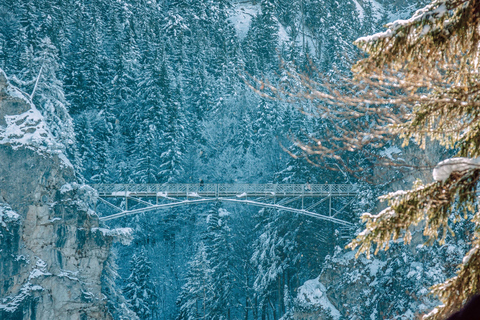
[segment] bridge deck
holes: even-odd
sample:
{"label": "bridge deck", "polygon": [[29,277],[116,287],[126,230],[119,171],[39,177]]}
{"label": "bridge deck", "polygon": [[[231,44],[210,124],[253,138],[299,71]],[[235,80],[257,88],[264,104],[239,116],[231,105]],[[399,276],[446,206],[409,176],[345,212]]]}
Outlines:
{"label": "bridge deck", "polygon": [[200,197],[272,197],[324,197],[329,196],[333,197],[338,196],[344,197],[355,196],[358,192],[357,186],[353,184],[248,184],[148,184],[96,184],[91,186],[96,189],[101,197],[122,197],[126,196],[137,197]]}

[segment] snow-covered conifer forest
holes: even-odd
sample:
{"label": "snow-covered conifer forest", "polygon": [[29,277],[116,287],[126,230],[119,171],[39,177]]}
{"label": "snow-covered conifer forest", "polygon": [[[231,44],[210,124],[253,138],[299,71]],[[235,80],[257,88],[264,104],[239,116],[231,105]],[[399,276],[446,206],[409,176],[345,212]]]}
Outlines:
{"label": "snow-covered conifer forest", "polygon": [[[0,66],[10,82],[30,97],[84,184],[242,183],[261,184],[355,184],[360,191],[354,199],[341,200],[333,205],[353,227],[348,228],[304,215],[273,209],[217,202],[146,212],[103,223],[103,228],[133,228],[133,240],[130,245],[115,245],[103,266],[102,293],[113,319],[209,320],[366,319],[416,319],[441,303],[429,293],[430,287],[453,276],[468,249],[468,238],[473,226],[466,220],[453,226],[444,243],[426,246],[423,234],[413,227],[410,245],[392,242],[388,251],[367,257],[344,247],[365,228],[360,218],[363,212],[379,213],[385,206],[376,199],[387,192],[411,188],[413,180],[431,175],[431,170],[418,173],[402,166],[375,166],[375,156],[388,160],[415,161],[416,167],[431,166],[453,154],[436,146],[415,152],[394,140],[372,150],[346,153],[336,158],[305,157],[304,152],[313,141],[318,145],[337,131],[340,119],[318,111],[317,100],[272,93],[268,88],[280,88],[284,94],[303,85],[303,75],[320,87],[325,80],[341,94],[344,77],[350,77],[352,65],[365,55],[353,44],[356,39],[384,30],[385,23],[407,18],[430,1],[402,0],[6,0],[0,1]],[[0,315],[5,315],[8,297],[0,296]],[[123,209],[126,205],[123,198],[111,203]],[[0,207],[0,227],[8,213]],[[141,202],[127,201],[131,208],[141,207]],[[470,160],[471,169],[478,163]]]}

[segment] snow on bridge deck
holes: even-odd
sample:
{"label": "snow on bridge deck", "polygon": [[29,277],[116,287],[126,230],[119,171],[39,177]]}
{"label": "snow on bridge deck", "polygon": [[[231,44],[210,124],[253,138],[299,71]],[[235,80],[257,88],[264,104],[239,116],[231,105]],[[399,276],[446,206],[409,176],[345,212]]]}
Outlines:
{"label": "snow on bridge deck", "polygon": [[140,197],[180,197],[184,198],[195,197],[231,197],[235,196],[239,198],[246,197],[275,197],[279,198],[286,197],[315,197],[338,196],[342,197],[355,196],[358,192],[358,187],[353,184],[209,184],[200,184],[195,184],[95,184],[91,186],[96,189],[101,197],[119,197],[123,196]]}
{"label": "snow on bridge deck", "polygon": [[[203,204],[216,201],[230,203],[234,203],[293,212],[347,226],[351,226],[352,224],[336,217],[344,211],[354,200],[359,188],[353,184],[95,184],[91,186],[97,190],[100,202],[117,211],[117,213],[99,217],[101,221],[106,221],[145,212],[154,211],[182,206]],[[332,198],[344,198],[353,197],[351,201],[341,205],[341,209],[332,207]],[[105,199],[109,198],[124,198],[123,204],[119,207]],[[318,209],[319,205],[328,205],[322,211],[329,214],[323,214],[313,211],[314,207]],[[129,200],[142,207],[129,208]],[[150,203],[147,198],[155,198],[155,203]],[[296,204],[295,206],[286,206],[286,204]],[[160,199],[168,203],[159,203]],[[310,203],[304,202],[311,198]]]}

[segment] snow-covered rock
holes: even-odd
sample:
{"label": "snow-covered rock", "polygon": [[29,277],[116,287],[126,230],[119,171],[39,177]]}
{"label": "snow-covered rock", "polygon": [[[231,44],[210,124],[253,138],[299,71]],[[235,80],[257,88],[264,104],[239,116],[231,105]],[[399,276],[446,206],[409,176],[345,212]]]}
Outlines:
{"label": "snow-covered rock", "polygon": [[0,95],[9,98],[3,99],[0,120],[0,144],[10,145],[13,149],[23,148],[27,148],[35,151],[41,154],[47,153],[56,155],[62,162],[61,164],[65,166],[72,166],[70,162],[65,156],[63,152],[65,148],[62,144],[57,142],[48,128],[44,118],[39,111],[31,102],[28,96],[15,87],[8,84],[5,73],[0,69],[0,86],[1,90]]}
{"label": "snow-covered rock", "polygon": [[14,222],[18,222],[20,219],[20,215],[19,215],[13,211],[10,207],[2,203],[0,203],[0,226],[8,230],[6,225]]}
{"label": "snow-covered rock", "polygon": [[63,319],[111,319],[102,290],[102,277],[105,263],[110,253],[110,246],[115,238],[126,231],[95,231],[99,223],[97,215],[90,214],[89,202],[95,195],[93,189],[78,184],[72,167],[63,153],[61,145],[56,142],[42,116],[23,93],[8,83],[5,73],[0,69],[0,256],[0,319],[35,319],[40,320]]}
{"label": "snow-covered rock", "polygon": [[296,300],[297,304],[300,308],[319,308],[325,312],[335,320],[340,319],[341,315],[340,313],[330,301],[326,294],[326,289],[324,285],[319,281],[319,278],[306,281],[303,285],[298,288],[298,292]]}

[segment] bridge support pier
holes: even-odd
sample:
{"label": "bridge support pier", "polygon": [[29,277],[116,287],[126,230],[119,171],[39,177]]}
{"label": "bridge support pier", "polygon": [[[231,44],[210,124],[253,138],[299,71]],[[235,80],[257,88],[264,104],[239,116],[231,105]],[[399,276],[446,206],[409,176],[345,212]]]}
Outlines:
{"label": "bridge support pier", "polygon": [[329,196],[329,216],[332,216],[332,198],[333,197]]}

